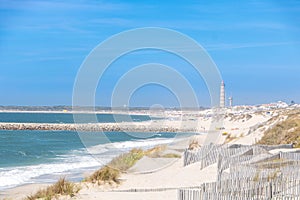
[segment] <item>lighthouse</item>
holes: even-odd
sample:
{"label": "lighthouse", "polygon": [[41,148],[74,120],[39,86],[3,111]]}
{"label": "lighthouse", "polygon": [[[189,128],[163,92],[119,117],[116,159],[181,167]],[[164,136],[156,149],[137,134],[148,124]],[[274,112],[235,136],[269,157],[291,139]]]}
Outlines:
{"label": "lighthouse", "polygon": [[224,81],[221,82],[220,91],[220,108],[225,108],[225,86]]}

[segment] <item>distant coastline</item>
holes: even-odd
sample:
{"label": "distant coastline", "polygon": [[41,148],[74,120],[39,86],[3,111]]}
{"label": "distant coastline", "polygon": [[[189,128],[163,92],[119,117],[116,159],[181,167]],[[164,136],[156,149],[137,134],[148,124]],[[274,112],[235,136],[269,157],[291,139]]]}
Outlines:
{"label": "distant coastline", "polygon": [[[160,109],[145,107],[116,107],[96,106],[63,106],[65,105],[57,106],[6,106],[0,105],[0,112],[3,111],[25,111],[44,112],[42,111],[51,112],[62,112],[66,111],[71,112],[103,112],[118,111],[122,112],[127,111],[137,111],[156,110],[160,110]],[[210,109],[207,107],[188,107],[184,108],[172,107],[165,107],[164,110],[201,110]]]}

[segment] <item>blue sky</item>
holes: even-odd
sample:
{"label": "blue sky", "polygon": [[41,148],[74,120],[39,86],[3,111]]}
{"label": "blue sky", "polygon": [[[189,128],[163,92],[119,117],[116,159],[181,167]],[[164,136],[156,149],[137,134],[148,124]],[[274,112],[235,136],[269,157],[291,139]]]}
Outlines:
{"label": "blue sky", "polygon": [[[122,31],[134,28],[149,27],[160,27],[173,29],[181,32],[191,37],[204,47],[217,65],[226,84],[227,95],[232,95],[236,104],[253,104],[266,103],[281,100],[289,102],[293,100],[300,103],[300,55],[300,1],[294,1],[237,1],[216,1],[212,3],[207,1],[159,1],[155,3],[150,1],[86,1],[0,0],[0,105],[71,105],[73,85],[77,72],[84,59],[93,48],[107,38]],[[96,96],[97,105],[109,106],[112,89],[118,79],[128,70],[137,65],[154,62],[168,65],[180,71],[190,82],[197,94],[200,105],[209,106],[209,96],[204,82],[201,77],[197,77],[184,61],[168,53],[148,50],[141,53],[133,53],[121,58],[113,64],[99,85]],[[139,89],[132,97],[130,101],[130,106],[150,106],[154,104],[161,104],[165,106],[178,106],[178,101],[172,93],[165,88],[155,85],[150,85]]]}

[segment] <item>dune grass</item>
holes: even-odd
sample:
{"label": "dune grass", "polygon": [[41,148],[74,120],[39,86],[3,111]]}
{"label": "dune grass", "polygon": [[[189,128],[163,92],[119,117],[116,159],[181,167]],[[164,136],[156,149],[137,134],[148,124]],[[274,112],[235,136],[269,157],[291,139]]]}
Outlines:
{"label": "dune grass", "polygon": [[167,153],[169,154],[165,154],[160,157],[164,158],[181,158],[181,155],[180,155],[173,153]]}
{"label": "dune grass", "polygon": [[194,139],[189,143],[188,150],[194,150],[200,148],[200,145],[198,140]]}
{"label": "dune grass", "polygon": [[228,134],[228,132],[223,132],[222,134],[223,136],[227,136]]}
{"label": "dune grass", "polygon": [[96,184],[100,185],[104,183],[108,183],[111,184],[115,183],[119,184],[120,183],[119,179],[120,175],[120,171],[111,167],[107,166],[105,166],[100,169],[96,171],[91,175],[85,179],[86,182],[90,182],[94,184],[96,183]]}
{"label": "dune grass", "polygon": [[87,182],[95,183],[99,185],[107,183],[112,184],[116,183],[117,184],[121,183],[120,182],[119,178],[121,174],[121,173],[125,172],[130,168],[139,160],[144,156],[147,156],[155,158],[158,157],[173,158],[177,158],[181,155],[167,155],[169,154],[164,155],[160,155],[160,153],[164,151],[167,147],[163,145],[160,145],[147,150],[137,149],[135,148],[130,151],[126,153],[124,153],[111,160],[107,165],[98,170],[84,180]]}
{"label": "dune grass", "polygon": [[[121,173],[125,171],[131,167],[140,159],[145,155],[145,151],[141,149],[133,149],[127,153],[122,154],[114,159],[105,166],[95,172],[84,180],[85,182],[89,182],[100,185],[105,183],[114,184],[114,183],[118,184],[120,183],[119,178]],[[81,189],[73,183],[69,182],[62,178],[56,183],[46,188],[47,189],[40,190],[35,194],[27,197],[26,200],[32,200],[39,199],[50,200],[60,195],[68,195],[72,197]]]}
{"label": "dune grass", "polygon": [[[131,151],[122,154],[110,161],[107,165],[96,171],[91,175],[84,180],[84,182],[89,182],[95,184],[101,185],[106,183],[111,184],[119,184],[120,182],[119,178],[122,172],[126,172],[130,168],[139,160],[144,156],[147,156],[155,158],[157,157],[170,158],[180,158],[181,156],[173,153],[167,154],[162,155],[161,153],[166,149],[166,145],[160,145],[147,150],[137,149],[132,149]],[[49,200],[56,198],[61,195],[66,195],[71,197],[75,196],[75,194],[79,192],[81,188],[77,185],[73,183],[68,181],[64,178],[60,178],[59,181],[52,185],[38,191],[33,195],[28,196],[25,200],[34,200],[38,199]]]}
{"label": "dune grass", "polygon": [[105,166],[96,171],[91,175],[84,180],[87,182],[96,183],[99,185],[106,183],[112,184],[114,183],[118,184],[120,183],[119,178],[122,172],[124,172],[134,165],[136,162],[144,156],[144,151],[141,149],[133,149],[127,153],[124,153],[113,159]]}
{"label": "dune grass", "polygon": [[130,168],[139,160],[144,156],[146,156],[154,158],[161,157],[161,153],[167,149],[166,145],[159,145],[147,150],[139,149],[137,149],[135,148],[130,151],[127,153],[122,154],[115,158],[110,161],[107,165],[108,166],[121,171],[122,172],[124,172]]}
{"label": "dune grass", "polygon": [[299,113],[294,113],[289,115],[287,119],[278,123],[269,129],[264,133],[264,135],[258,143],[259,144],[273,145],[284,144],[289,144],[293,143],[296,148],[300,148],[300,113],[298,112]]}
{"label": "dune grass", "polygon": [[27,200],[35,200],[37,199],[50,200],[61,195],[67,195],[71,197],[75,196],[75,194],[79,192],[81,188],[77,185],[73,183],[68,181],[64,178],[60,178],[55,184],[51,185],[44,189],[42,189],[38,191],[33,195],[28,196],[26,199]]}
{"label": "dune grass", "polygon": [[238,137],[230,134],[231,133],[227,134],[226,138],[225,139],[225,143],[228,143],[234,140],[238,139]]}
{"label": "dune grass", "polygon": [[154,158],[161,157],[161,153],[166,150],[167,146],[166,148],[166,145],[160,145],[156,146],[150,149],[144,151],[144,155],[146,155],[146,156]]}
{"label": "dune grass", "polygon": [[109,167],[116,169],[122,172],[126,171],[127,170],[131,167],[146,154],[145,153],[142,149],[137,149],[135,148],[133,149],[127,153],[122,154],[115,158],[111,160],[108,164]]}

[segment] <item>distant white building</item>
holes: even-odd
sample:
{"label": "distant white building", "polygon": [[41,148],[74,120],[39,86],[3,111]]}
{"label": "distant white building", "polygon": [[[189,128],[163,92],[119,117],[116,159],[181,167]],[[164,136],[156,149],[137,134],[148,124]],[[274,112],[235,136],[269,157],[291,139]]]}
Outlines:
{"label": "distant white building", "polygon": [[233,105],[233,97],[231,96],[227,99],[229,99],[229,106],[232,107]]}

